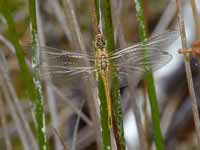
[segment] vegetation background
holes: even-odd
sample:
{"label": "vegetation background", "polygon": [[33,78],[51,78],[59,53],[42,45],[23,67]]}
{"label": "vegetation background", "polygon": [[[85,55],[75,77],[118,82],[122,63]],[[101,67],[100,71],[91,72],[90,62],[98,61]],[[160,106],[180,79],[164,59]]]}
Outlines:
{"label": "vegetation background", "polygon": [[[96,117],[96,122],[92,119],[98,107],[91,107],[92,99],[87,93],[91,93],[96,96],[97,87],[95,82],[90,85],[81,81],[81,77],[73,80],[66,80],[63,76],[53,78],[52,81],[46,80],[42,81],[42,94],[40,94],[40,85],[35,84],[31,79],[32,77],[28,70],[32,71],[30,57],[35,55],[36,60],[34,64],[37,64],[37,54],[30,51],[20,52],[20,45],[31,45],[34,50],[34,44],[40,43],[41,46],[48,46],[78,52],[84,49],[89,55],[94,55],[94,34],[91,8],[92,0],[46,0],[38,0],[34,8],[34,0],[0,0],[0,149],[4,150],[39,149],[45,149],[44,144],[48,149],[57,150],[96,150],[101,144],[98,138],[99,133],[97,133],[98,119]],[[146,83],[140,80],[134,81],[134,91],[129,93],[128,85],[124,84],[120,84],[120,99],[123,117],[124,132],[127,150],[133,150],[142,149],[141,145],[145,144],[145,149],[163,149],[162,143],[166,150],[186,150],[199,149],[198,132],[193,121],[192,105],[187,82],[183,56],[177,52],[181,47],[181,40],[177,39],[169,48],[164,50],[173,55],[173,60],[162,68],[154,73],[155,84],[158,106],[160,113],[156,116],[161,119],[158,122],[161,128],[162,134],[159,138],[159,128],[155,129],[155,125],[151,118],[152,113],[158,110],[151,110],[146,91]],[[137,0],[110,0],[115,48],[119,49],[127,47],[135,43],[140,41],[141,37],[138,31],[141,27],[140,21],[137,20],[138,12],[136,12]],[[144,0],[142,4],[144,12],[144,19],[146,23],[146,32],[150,35],[161,33],[168,29],[179,30],[178,23],[178,13],[175,0]],[[188,48],[198,37],[197,22],[195,22],[191,4],[192,1],[182,0],[181,5],[182,9],[181,13],[185,22],[185,26]],[[197,57],[191,56],[191,68],[198,107],[199,107],[200,65]],[[133,116],[139,112],[143,124],[139,124],[137,116]],[[198,13],[200,9],[200,2],[195,0]],[[136,110],[133,106],[131,99],[135,96]],[[34,75],[34,81],[38,81],[37,75]],[[111,139],[111,143],[115,148],[115,143]],[[139,130],[143,130],[143,136]],[[25,54],[26,58],[20,57]],[[26,68],[23,64],[28,64]],[[45,129],[46,134],[42,134]]]}

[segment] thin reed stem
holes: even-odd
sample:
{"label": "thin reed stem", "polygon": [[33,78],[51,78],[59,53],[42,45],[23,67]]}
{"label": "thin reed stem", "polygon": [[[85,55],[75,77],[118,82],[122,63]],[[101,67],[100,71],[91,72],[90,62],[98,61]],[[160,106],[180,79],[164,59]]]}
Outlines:
{"label": "thin reed stem", "polygon": [[[26,134],[23,129],[22,124],[21,124],[19,116],[18,117],[17,112],[11,99],[10,93],[9,95],[7,88],[9,87],[5,86],[5,82],[4,78],[1,78],[0,76],[0,87],[3,92],[3,94],[5,98],[7,104],[12,118],[14,122],[16,128],[19,135],[19,137],[21,141],[22,145],[24,149],[29,149],[29,143],[27,137],[26,139]],[[0,72],[1,74],[3,70],[1,69],[3,69],[1,65],[0,68]]]}
{"label": "thin reed stem", "polygon": [[[106,100],[106,96],[105,89],[103,81],[100,76],[99,74],[98,76],[98,94],[100,101],[100,118],[101,128],[102,144],[102,149],[106,150],[110,150],[111,149],[111,145],[110,132],[108,124],[108,109]],[[98,26],[99,22],[99,14],[98,10],[99,10],[98,0],[90,0],[90,7],[93,25],[93,29],[96,35],[100,33],[100,30]]]}
{"label": "thin reed stem", "polygon": [[[5,18],[6,21],[8,26],[10,37],[10,39],[15,48],[16,52],[16,54],[20,68],[22,76],[23,79],[30,98],[36,104],[36,108],[35,110],[37,122],[38,136],[39,142],[41,147],[39,148],[44,149],[46,149],[45,138],[45,133],[42,131],[45,131],[44,121],[43,108],[42,109],[43,104],[41,104],[42,100],[41,102],[40,84],[37,83],[39,82],[35,82],[33,81],[38,81],[33,79],[31,74],[29,70],[27,64],[26,66],[24,55],[22,51],[21,47],[19,43],[19,36],[16,30],[16,26],[11,12],[12,11],[11,7],[7,1],[3,0],[1,0],[0,3],[0,11]],[[37,64],[38,52],[35,60],[34,58],[35,64]],[[33,9],[35,9],[34,5],[33,7],[32,5]],[[36,24],[32,26],[32,27],[37,25]],[[35,43],[37,42],[35,41],[34,41]],[[33,37],[36,38],[38,37]]]}
{"label": "thin reed stem", "polygon": [[[194,120],[196,132],[197,137],[198,145],[200,145],[200,122],[198,109],[198,105],[195,93],[193,82],[192,74],[190,64],[190,54],[186,53],[185,55],[184,53],[184,58],[186,73],[187,80],[189,91],[191,98],[192,105],[192,109]],[[185,51],[187,48],[187,42],[185,28],[184,21],[181,14],[182,10],[182,9],[181,5],[180,0],[176,0],[178,13],[179,20],[179,26],[180,32],[182,43],[182,47]]]}
{"label": "thin reed stem", "polygon": [[98,0],[90,0],[90,10],[92,18],[92,21],[94,33],[96,35],[100,32],[99,29],[98,25],[99,21],[98,22],[99,16],[98,8],[99,8],[98,4]]}
{"label": "thin reed stem", "polygon": [[193,13],[194,21],[195,21],[195,25],[197,33],[197,37],[199,41],[200,39],[200,21],[197,9],[196,5],[195,0],[191,0],[191,4]]}
{"label": "thin reed stem", "polygon": [[143,105],[144,121],[144,131],[146,143],[145,142],[146,146],[146,150],[150,150],[151,149],[149,134],[150,133],[149,130],[149,117],[147,107],[148,102],[147,91],[146,91],[147,89],[145,81],[143,81],[142,90],[144,100]]}
{"label": "thin reed stem", "polygon": [[[77,138],[78,132],[80,121],[80,116],[77,116],[75,125],[73,134],[72,143],[72,148],[70,149],[74,150],[78,149],[76,148],[77,142]],[[80,107],[80,109],[81,111],[85,103],[85,101],[83,101]]]}
{"label": "thin reed stem", "polygon": [[[146,138],[145,137],[145,133],[142,124],[142,120],[140,112],[139,107],[137,104],[137,102],[135,96],[135,81],[133,80],[133,76],[130,74],[129,73],[127,77],[128,79],[128,89],[129,91],[131,104],[132,110],[135,116],[135,120],[137,128],[139,140],[140,149],[142,150],[146,150],[146,148],[145,148],[147,144],[144,144]],[[119,0],[118,5],[116,1],[117,0],[113,0],[113,8],[111,9],[115,10],[113,17],[114,23],[113,23],[115,31],[115,40],[118,39],[119,39],[120,44],[123,48],[124,47],[128,44],[125,41],[124,33],[123,32],[120,18],[119,15],[120,17],[123,2],[121,1],[123,0]],[[126,59],[124,56],[124,60]],[[128,72],[128,69],[127,70]]]}
{"label": "thin reed stem", "polygon": [[[145,80],[147,84],[147,90],[149,98],[151,110],[152,120],[154,135],[155,144],[157,149],[158,150],[164,150],[164,143],[160,126],[159,110],[157,100],[155,87],[154,82],[153,74],[150,72],[148,72],[145,77]],[[134,0],[136,9],[136,13],[139,26],[139,32],[140,38],[143,43],[145,43],[147,39],[147,33],[144,14],[144,9],[143,0]],[[145,56],[145,53],[144,54]]]}
{"label": "thin reed stem", "polygon": [[27,136],[31,142],[34,147],[37,147],[35,138],[32,131],[30,127],[30,125],[27,118],[26,119],[25,113],[22,106],[20,105],[20,101],[16,92],[10,76],[11,76],[10,72],[6,66],[8,66],[8,63],[6,62],[6,58],[3,54],[3,53],[0,52],[0,56],[2,67],[5,69],[2,69],[2,74],[4,78],[5,82],[6,80],[6,85],[13,101],[13,104],[15,104],[15,106],[20,118],[21,118],[21,124],[23,124],[24,129],[27,134]]}
{"label": "thin reed stem", "polygon": [[[41,89],[42,89],[41,83],[39,78],[38,75],[39,72],[38,71],[35,75],[34,73],[34,79],[33,79],[36,92],[36,97],[34,102],[35,108],[35,113],[37,132],[39,148],[41,150],[45,150],[47,149],[47,145],[46,128],[45,119],[44,106],[44,102],[42,93]],[[32,48],[34,52],[33,55],[32,64],[33,68],[38,65],[40,64],[40,49],[38,48],[39,42],[37,25],[36,8],[36,0],[29,0],[29,13],[31,22],[32,44]]]}
{"label": "thin reed stem", "polygon": [[[52,81],[50,80],[45,79],[45,84],[46,90],[49,109],[50,114],[51,118],[51,123],[52,127],[58,130],[59,133],[59,122],[57,108],[55,94],[51,86]],[[37,4],[36,2],[36,16],[37,20],[38,36],[40,46],[44,46],[46,45],[46,41],[43,28],[43,22],[41,16],[40,5],[43,3],[40,1],[39,0]],[[62,149],[63,148],[62,141],[60,141],[59,137],[55,135],[54,135],[53,139],[54,137],[55,146],[54,146],[56,150],[58,149]]]}
{"label": "thin reed stem", "polygon": [[[117,148],[117,150],[125,150],[125,144],[124,133],[123,122],[121,106],[120,100],[119,89],[119,85],[118,74],[116,68],[113,68],[112,72],[111,73],[111,84],[112,82],[111,89],[111,98],[113,106],[112,108],[113,118],[113,122],[114,128],[113,130]],[[110,0],[103,0],[102,7],[103,12],[102,14],[104,18],[105,32],[105,36],[107,40],[107,46],[108,52],[111,52],[115,50],[114,34],[114,30],[113,28],[111,11]]]}
{"label": "thin reed stem", "polygon": [[7,120],[5,111],[4,107],[5,105],[1,96],[0,97],[0,111],[1,125],[2,125],[4,140],[5,138],[6,148],[7,150],[11,150],[12,148],[12,147],[9,135],[8,128],[6,124],[8,123]]}

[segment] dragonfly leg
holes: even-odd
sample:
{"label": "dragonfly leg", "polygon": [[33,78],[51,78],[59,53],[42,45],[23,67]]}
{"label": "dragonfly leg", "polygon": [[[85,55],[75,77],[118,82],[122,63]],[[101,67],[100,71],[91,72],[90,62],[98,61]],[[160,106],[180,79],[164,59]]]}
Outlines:
{"label": "dragonfly leg", "polygon": [[190,49],[182,50],[184,49],[179,49],[178,52],[180,54],[192,53],[193,52],[192,48],[188,48]]}
{"label": "dragonfly leg", "polygon": [[179,55],[180,54],[191,54],[192,52],[192,55],[196,57],[200,57],[200,47],[193,47],[185,50],[181,49],[178,50]]}

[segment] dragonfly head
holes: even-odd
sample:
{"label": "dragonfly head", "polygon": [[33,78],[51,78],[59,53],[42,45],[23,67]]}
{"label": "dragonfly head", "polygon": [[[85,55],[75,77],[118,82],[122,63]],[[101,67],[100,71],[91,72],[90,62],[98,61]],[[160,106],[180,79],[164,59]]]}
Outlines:
{"label": "dragonfly head", "polygon": [[104,34],[99,33],[101,34],[97,34],[95,40],[95,48],[97,49],[101,49],[106,48],[107,44],[105,39],[103,35]]}

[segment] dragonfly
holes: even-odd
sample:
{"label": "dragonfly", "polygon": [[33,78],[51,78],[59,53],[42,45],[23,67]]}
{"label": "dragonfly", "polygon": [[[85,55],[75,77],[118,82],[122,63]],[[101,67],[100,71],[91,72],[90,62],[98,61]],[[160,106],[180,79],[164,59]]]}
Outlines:
{"label": "dragonfly", "polygon": [[[110,95],[110,84],[109,79],[110,75],[113,70],[117,70],[119,76],[120,84],[123,84],[127,82],[127,75],[136,73],[140,76],[144,75],[147,71],[155,71],[160,68],[166,64],[172,59],[172,55],[163,50],[173,43],[177,39],[179,35],[177,31],[166,31],[154,36],[147,39],[145,43],[139,43],[119,50],[115,50],[112,52],[108,52],[107,47],[107,43],[104,35],[100,33],[96,35],[94,45],[96,52],[94,56],[79,52],[68,51],[60,49],[49,47],[39,47],[41,55],[40,56],[40,63],[35,67],[39,69],[41,77],[49,78],[47,77],[53,78],[56,76],[63,77],[68,80],[77,77],[90,75],[95,73],[100,76],[104,84],[108,110],[109,126],[112,126],[112,109]],[[85,63],[86,60],[89,63]]]}
{"label": "dragonfly", "polygon": [[[145,44],[141,43],[136,44],[123,49],[117,50],[113,50],[115,51],[109,53],[107,50],[107,44],[105,39],[102,34],[97,34],[95,38],[95,46],[96,52],[95,57],[81,52],[68,51],[51,47],[45,46],[37,46],[40,51],[40,64],[35,65],[35,68],[40,70],[40,76],[43,78],[58,76],[63,76],[67,79],[77,78],[76,76],[85,74],[85,75],[94,73],[96,72],[112,70],[113,67],[116,67],[119,74],[119,78],[124,75],[128,75],[128,71],[131,73],[141,73],[141,76],[148,71],[152,71],[153,72],[159,69],[166,64],[172,59],[172,55],[165,51],[164,50],[174,42],[178,38],[179,34],[177,31],[166,31],[162,33],[154,36],[146,40]],[[26,52],[30,50],[30,46],[23,46]],[[85,61],[90,62],[85,65]],[[147,65],[150,69],[147,69]]]}

